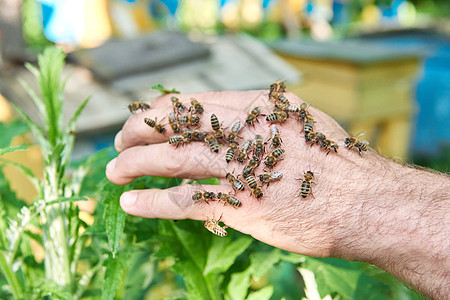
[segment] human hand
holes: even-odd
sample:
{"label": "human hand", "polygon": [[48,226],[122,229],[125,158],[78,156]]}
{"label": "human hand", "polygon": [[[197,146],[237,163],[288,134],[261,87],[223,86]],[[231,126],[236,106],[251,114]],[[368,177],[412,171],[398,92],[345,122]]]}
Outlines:
{"label": "human hand", "polygon": [[[302,131],[302,123],[292,116],[285,123],[277,124],[283,142],[281,147],[286,152],[274,169],[283,172],[283,179],[263,188],[264,196],[259,200],[250,195],[248,189],[235,195],[244,204],[238,209],[215,202],[193,204],[191,196],[198,188],[192,185],[184,185],[165,190],[144,190],[125,192],[121,198],[121,205],[126,213],[148,218],[189,219],[204,220],[223,215],[221,220],[228,226],[248,234],[264,242],[289,251],[315,256],[335,256],[340,254],[336,251],[345,240],[348,231],[343,230],[354,206],[355,197],[349,197],[342,187],[354,185],[353,180],[343,168],[349,167],[348,162],[355,160],[359,168],[363,169],[363,160],[356,151],[341,150],[329,153],[318,147],[305,143]],[[161,119],[173,110],[169,94],[155,100],[152,104],[152,109],[131,116],[116,137],[115,146],[121,154],[108,165],[107,176],[115,184],[126,184],[143,175],[175,177],[194,179],[217,177],[222,184],[215,186],[202,186],[205,190],[215,192],[229,192],[233,189],[225,178],[227,172],[240,173],[244,165],[234,161],[227,164],[224,158],[228,146],[221,147],[218,154],[211,152],[205,143],[193,142],[176,147],[167,143],[169,136],[173,134],[168,125],[163,135],[144,124],[144,118]],[[212,92],[178,96],[188,107],[191,96],[204,105],[204,112],[201,116],[200,131],[211,131],[210,116],[214,113],[228,130],[239,119],[243,125],[248,113],[253,107],[260,106],[266,115],[272,112],[273,103],[268,101],[268,91],[251,91],[247,92]],[[315,130],[324,133],[328,138],[341,143],[348,135],[333,119],[311,106],[308,110],[315,119]],[[244,126],[239,135],[244,139],[254,139],[255,134],[261,134],[266,141],[270,136],[269,123],[261,116],[254,127]],[[300,197],[301,178],[309,170],[314,172],[315,178],[311,187],[312,193],[305,198]],[[285,93],[291,104],[298,106],[303,102],[293,94]],[[260,175],[264,166],[262,162],[254,174]],[[266,153],[272,150],[268,143]],[[358,193],[356,186],[352,193]]]}

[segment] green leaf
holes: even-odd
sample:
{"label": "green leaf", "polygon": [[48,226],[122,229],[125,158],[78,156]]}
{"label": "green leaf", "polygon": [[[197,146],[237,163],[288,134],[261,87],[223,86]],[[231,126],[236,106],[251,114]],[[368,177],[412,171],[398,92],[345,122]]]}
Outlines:
{"label": "green leaf", "polygon": [[253,240],[251,237],[243,236],[233,241],[229,239],[217,237],[213,238],[211,246],[208,251],[206,266],[203,272],[206,276],[212,273],[219,273],[224,272],[229,269],[231,265],[235,262],[236,258],[242,253],[249,247]]}
{"label": "green leaf", "polygon": [[67,291],[55,283],[50,281],[47,281],[37,287],[38,292],[41,299],[46,299],[46,298],[62,300],[74,300],[73,296]]}
{"label": "green leaf", "polygon": [[27,150],[28,148],[26,146],[22,145],[18,146],[12,146],[0,149],[0,156],[5,154],[7,153],[11,153],[11,152]]}
{"label": "green leaf", "polygon": [[259,280],[263,276],[273,267],[273,265],[279,262],[281,257],[281,250],[275,248],[269,252],[255,252],[250,255],[251,264],[250,269],[251,273],[255,280]]}
{"label": "green leaf", "polygon": [[237,299],[245,299],[248,291],[248,289],[250,286],[250,274],[251,276],[250,268],[248,268],[243,271],[238,273],[234,273],[231,275],[231,279],[226,289],[226,291],[225,298],[228,299],[232,300]]}
{"label": "green leaf", "polygon": [[160,84],[156,84],[151,86],[150,90],[155,90],[160,91],[162,95],[163,95],[172,93],[179,94],[181,93],[175,89],[169,90],[165,88],[164,87],[164,86]]}
{"label": "green leaf", "polygon": [[9,254],[8,252],[1,250],[0,251],[0,267],[9,284],[15,298],[18,299],[22,299],[23,295],[23,288],[17,276],[18,274],[12,270],[12,265],[7,259]]}
{"label": "green leaf", "polygon": [[25,133],[30,129],[28,127],[23,121],[19,120],[15,120],[11,122],[6,124],[0,122],[0,148],[5,148],[11,145],[11,142],[14,137],[21,135]]}
{"label": "green leaf", "polygon": [[274,291],[274,289],[272,285],[268,286],[267,286],[257,291],[251,292],[247,298],[247,300],[269,300],[271,297]]}
{"label": "green leaf", "polygon": [[[45,115],[45,108],[44,104],[42,100],[36,92],[31,87],[27,82],[20,78],[19,77],[19,82],[21,85],[32,99],[38,109],[39,113],[41,117]],[[34,67],[35,72],[37,72],[36,77],[40,76],[39,75],[39,71],[35,67],[28,63],[24,65],[34,74],[34,73],[30,67]]]}
{"label": "green leaf", "polygon": [[328,295],[337,294],[346,299],[384,299],[393,297],[393,290],[391,286],[385,282],[374,278],[372,272],[367,268],[366,264],[359,262],[352,262],[340,259],[328,258],[316,258],[308,257],[300,267],[313,271],[315,276],[319,292],[321,297]]}
{"label": "green leaf", "polygon": [[122,209],[120,206],[120,197],[124,190],[124,186],[117,186],[110,183],[108,192],[105,197],[105,207],[104,216],[106,227],[106,231],[109,243],[113,256],[117,253],[119,248],[121,239],[124,229],[126,217],[126,213]]}
{"label": "green leaf", "polygon": [[107,300],[114,299],[124,274],[125,270],[126,270],[125,255],[121,254],[123,255],[118,255],[114,258],[107,259],[106,266],[105,279],[104,284],[102,290],[102,300]]}

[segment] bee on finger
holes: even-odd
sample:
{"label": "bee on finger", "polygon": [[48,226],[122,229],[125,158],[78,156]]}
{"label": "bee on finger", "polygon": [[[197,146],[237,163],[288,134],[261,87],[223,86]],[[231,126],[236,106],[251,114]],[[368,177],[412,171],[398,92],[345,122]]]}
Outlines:
{"label": "bee on finger", "polygon": [[260,159],[256,156],[253,156],[247,163],[244,167],[243,170],[242,174],[244,178],[246,178],[251,175],[254,174],[254,170],[258,167],[260,163]]}
{"label": "bee on finger", "polygon": [[315,134],[314,143],[319,145],[324,141],[326,140],[326,136],[322,133],[318,132],[315,132]]}
{"label": "bee on finger", "polygon": [[150,109],[150,105],[146,103],[142,102],[134,102],[128,105],[128,110],[129,108],[130,113],[134,114],[135,113],[139,110],[144,111]]}
{"label": "bee on finger", "polygon": [[256,107],[251,110],[251,111],[248,115],[246,121],[246,122],[249,126],[254,125],[255,122],[259,122],[258,119],[259,116],[266,116],[263,114],[261,114],[261,109],[260,107]]}
{"label": "bee on finger", "polygon": [[220,221],[222,216],[217,220],[214,220],[214,215],[212,219],[207,219],[204,223],[205,228],[214,234],[219,236],[222,237],[226,236],[227,234],[226,230],[225,230],[228,226],[221,227],[219,224]]}
{"label": "bee on finger", "polygon": [[247,184],[251,190],[251,194],[252,194],[258,199],[262,197],[263,195],[261,187],[258,186],[255,177],[251,175],[250,175],[246,177]]}
{"label": "bee on finger", "polygon": [[174,113],[172,111],[170,112],[169,113],[168,119],[169,121],[169,125],[171,126],[173,133],[179,133],[180,131],[180,127],[177,121],[177,119]]}
{"label": "bee on finger", "polygon": [[277,98],[277,100],[284,106],[282,107],[290,106],[290,102],[289,101],[283,94],[279,94]]}
{"label": "bee on finger", "polygon": [[201,130],[196,129],[194,130],[193,130],[191,134],[192,134],[192,139],[198,141],[203,141],[205,138],[207,134],[207,133],[199,131]]}
{"label": "bee on finger", "polygon": [[276,122],[281,123],[285,122],[289,116],[287,112],[283,111],[275,111],[267,116],[266,119],[267,122],[276,123]]}
{"label": "bee on finger", "polygon": [[206,191],[207,190],[199,190],[192,195],[192,200],[196,203],[200,203],[198,202],[204,201],[207,203],[210,201],[214,201],[216,197],[215,193]]}
{"label": "bee on finger", "polygon": [[264,184],[265,183],[267,183],[267,187],[271,184],[269,183],[276,181],[281,180],[282,176],[283,178],[283,173],[279,171],[273,171],[269,172],[265,172],[259,176],[260,181]]}
{"label": "bee on finger", "polygon": [[335,153],[337,153],[337,149],[339,148],[339,145],[335,142],[331,140],[327,139],[320,141],[320,148],[327,150],[328,150],[326,155],[327,155],[332,151],[330,150],[334,150]]}
{"label": "bee on finger", "polygon": [[174,96],[173,96],[170,98],[174,109],[178,114],[182,114],[185,110],[186,108],[178,98]]}
{"label": "bee on finger", "polygon": [[274,124],[273,123],[270,127],[271,135],[271,143],[273,148],[278,148],[280,145],[281,147],[282,140],[280,136],[280,133],[278,127]]}
{"label": "bee on finger", "polygon": [[234,142],[237,137],[238,137],[238,134],[241,129],[241,123],[242,122],[238,121],[234,123],[231,128],[231,132],[228,134],[227,141],[230,143]]}
{"label": "bee on finger", "polygon": [[299,119],[300,119],[304,122],[309,118],[307,117],[311,115],[310,114],[307,109],[308,107],[309,106],[305,103],[303,103],[300,105],[299,114]]}
{"label": "bee on finger", "polygon": [[191,106],[190,110],[192,109],[195,113],[200,114],[202,114],[204,110],[202,104],[199,103],[201,102],[198,102],[195,98],[191,98]]}
{"label": "bee on finger", "polygon": [[219,146],[217,141],[213,135],[209,134],[207,134],[204,139],[204,141],[210,148],[212,152],[218,153],[219,149]]}
{"label": "bee on finger", "polygon": [[314,178],[314,174],[312,171],[308,171],[304,173],[304,177],[302,178],[296,179],[298,180],[302,180],[301,188],[299,196],[301,196],[302,198],[306,198],[310,193],[313,196],[311,192],[311,184],[313,183],[312,181]]}
{"label": "bee on finger", "polygon": [[362,151],[367,151],[369,144],[369,142],[365,140],[361,141],[357,139],[358,137],[363,135],[365,133],[363,132],[357,135],[358,136],[346,138],[344,143],[347,148],[350,149],[357,149],[359,152],[360,156],[362,156]]}
{"label": "bee on finger", "polygon": [[243,145],[237,156],[236,160],[241,163],[244,163],[247,158],[248,158],[248,154],[253,144],[253,141],[251,140],[246,140]]}
{"label": "bee on finger", "polygon": [[185,134],[176,134],[178,135],[173,135],[169,137],[169,144],[176,144],[177,149],[179,145],[182,144],[190,142],[192,140],[189,138],[187,138]]}
{"label": "bee on finger", "polygon": [[235,142],[230,143],[229,149],[227,150],[226,155],[226,162],[228,163],[234,159],[235,155],[239,150],[239,145],[238,143],[234,141]]}
{"label": "bee on finger", "polygon": [[259,157],[263,156],[265,152],[265,144],[261,135],[255,135],[255,147],[253,151],[253,154]]}
{"label": "bee on finger", "polygon": [[154,130],[160,133],[163,133],[165,130],[164,126],[161,124],[157,122],[157,118],[155,118],[155,120],[148,118],[144,118],[144,122],[149,126],[153,128],[154,128]]}
{"label": "bee on finger", "polygon": [[241,201],[237,198],[234,196],[230,194],[219,192],[218,195],[218,201],[220,201],[224,203],[224,205],[229,204],[233,207],[236,208],[241,207],[242,205]]}
{"label": "bee on finger", "polygon": [[194,126],[199,124],[200,119],[198,116],[194,115],[181,115],[183,116],[178,116],[178,123],[182,125]]}
{"label": "bee on finger", "polygon": [[227,173],[226,176],[227,181],[230,183],[234,191],[236,192],[236,190],[242,191],[244,190],[244,186],[242,182],[238,177],[231,173]]}
{"label": "bee on finger", "polygon": [[285,82],[279,81],[278,81],[271,84],[269,90],[269,99],[271,99],[276,100],[278,97],[278,95],[283,93],[286,92],[286,87]]}
{"label": "bee on finger", "polygon": [[311,131],[312,132],[309,132],[305,133],[305,142],[310,142],[314,143],[316,139],[316,133]]}
{"label": "bee on finger", "polygon": [[221,124],[215,114],[212,114],[211,117],[211,126],[214,132],[214,134],[217,140],[220,140],[225,138],[225,137]]}
{"label": "bee on finger", "polygon": [[305,122],[304,120],[303,128],[305,135],[306,135],[311,132],[313,132],[314,126],[314,121],[311,115],[308,115],[306,118]]}
{"label": "bee on finger", "polygon": [[265,162],[264,162],[267,167],[271,169],[276,165],[279,160],[281,160],[280,157],[284,154],[285,150],[280,148],[274,150],[266,157]]}

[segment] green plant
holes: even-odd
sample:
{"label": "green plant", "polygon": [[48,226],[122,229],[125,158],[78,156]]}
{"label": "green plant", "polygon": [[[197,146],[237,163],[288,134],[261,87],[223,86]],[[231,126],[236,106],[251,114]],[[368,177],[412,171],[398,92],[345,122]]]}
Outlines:
{"label": "green plant", "polygon": [[[132,189],[157,188],[163,189],[181,184],[183,179],[144,176],[125,186],[117,186],[106,180],[104,173],[106,163],[117,154],[111,149],[105,149],[77,163],[69,162],[74,140],[75,122],[88,100],[84,102],[65,127],[62,112],[64,83],[59,79],[64,65],[64,54],[56,48],[47,48],[39,58],[39,69],[26,65],[37,78],[40,90],[39,95],[23,83],[40,111],[43,126],[32,121],[20,108],[15,107],[25,121],[0,125],[0,131],[9,133],[0,137],[0,154],[27,149],[25,145],[11,146],[12,137],[24,133],[29,127],[42,149],[45,167],[42,181],[22,165],[0,157],[0,229],[7,234],[0,237],[0,299],[126,299],[162,298],[215,299],[288,299],[333,297],[383,299],[387,297],[407,299],[418,297],[386,273],[365,264],[333,259],[312,258],[286,252],[261,243],[244,234],[230,229],[227,238],[216,237],[204,229],[201,222],[189,220],[177,221],[139,218],[126,215],[119,206],[119,197],[124,191]],[[17,198],[3,174],[3,164],[11,164],[23,171],[36,186],[39,195],[31,205]],[[87,220],[76,202],[88,199],[95,199],[95,209]],[[36,261],[31,244],[32,239],[44,248],[45,256],[43,262]],[[206,179],[202,183],[215,184],[218,179]],[[41,228],[41,234],[29,226]],[[161,86],[156,87],[162,92],[167,91]]]}

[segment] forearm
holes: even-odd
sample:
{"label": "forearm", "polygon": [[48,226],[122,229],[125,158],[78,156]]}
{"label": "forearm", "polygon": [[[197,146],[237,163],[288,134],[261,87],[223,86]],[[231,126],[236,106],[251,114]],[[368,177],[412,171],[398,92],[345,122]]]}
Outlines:
{"label": "forearm", "polygon": [[348,246],[341,256],[349,259],[366,261],[382,268],[416,288],[421,292],[430,297],[442,299],[449,295],[450,280],[447,275],[450,270],[450,260],[449,245],[450,229],[448,213],[450,209],[450,179],[445,176],[396,164],[381,157],[373,158],[379,166],[371,171],[379,174],[367,174],[368,182],[362,183],[360,188],[361,194],[355,208],[358,215],[353,218],[355,222],[355,237],[346,236],[345,241]]}

